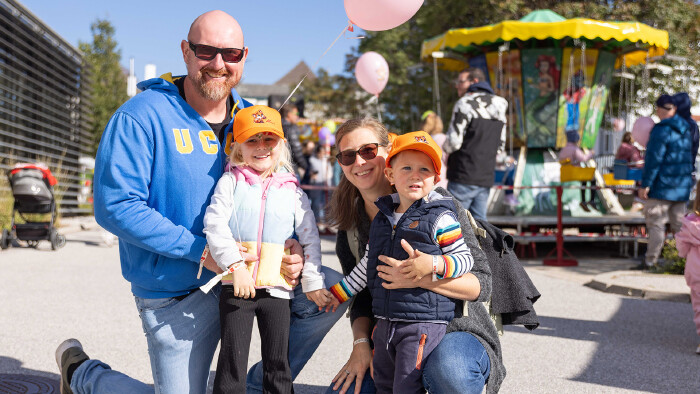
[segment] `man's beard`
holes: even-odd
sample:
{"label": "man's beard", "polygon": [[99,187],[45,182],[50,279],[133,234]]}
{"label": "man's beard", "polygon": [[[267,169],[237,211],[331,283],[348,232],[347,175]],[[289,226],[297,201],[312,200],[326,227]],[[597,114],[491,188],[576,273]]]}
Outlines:
{"label": "man's beard", "polygon": [[[225,69],[218,70],[206,69],[201,69],[193,78],[193,82],[195,87],[204,98],[213,101],[219,101],[224,99],[230,95],[231,89],[237,85],[239,81],[230,73]],[[214,75],[225,76],[225,81],[217,81],[213,80],[205,81],[204,74],[208,73]]]}

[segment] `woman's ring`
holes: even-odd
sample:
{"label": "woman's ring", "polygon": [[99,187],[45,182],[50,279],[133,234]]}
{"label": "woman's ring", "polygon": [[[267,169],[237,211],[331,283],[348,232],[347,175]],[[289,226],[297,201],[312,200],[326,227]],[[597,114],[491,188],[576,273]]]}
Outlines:
{"label": "woman's ring", "polygon": [[349,375],[350,373],[350,371],[346,369],[345,372],[345,373]]}

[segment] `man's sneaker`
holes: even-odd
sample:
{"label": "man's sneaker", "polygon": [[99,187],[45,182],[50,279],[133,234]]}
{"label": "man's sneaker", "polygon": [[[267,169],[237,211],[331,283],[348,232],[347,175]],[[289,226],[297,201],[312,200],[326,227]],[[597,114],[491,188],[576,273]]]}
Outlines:
{"label": "man's sneaker", "polygon": [[695,352],[696,354],[700,355],[700,345],[698,345]]}
{"label": "man's sneaker", "polygon": [[70,386],[70,381],[74,372],[77,367],[89,358],[83,350],[82,345],[77,339],[72,338],[64,341],[58,346],[55,353],[55,357],[61,376],[61,385],[60,390],[61,394],[68,394],[72,393]]}

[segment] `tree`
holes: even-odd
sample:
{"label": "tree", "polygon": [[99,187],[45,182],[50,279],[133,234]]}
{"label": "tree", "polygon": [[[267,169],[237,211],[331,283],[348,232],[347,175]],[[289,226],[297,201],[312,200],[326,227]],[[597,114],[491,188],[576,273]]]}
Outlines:
{"label": "tree", "polygon": [[95,153],[103,132],[109,119],[116,109],[128,99],[126,92],[126,76],[120,64],[121,58],[121,51],[117,48],[118,44],[114,39],[115,29],[108,20],[97,19],[91,26],[91,30],[93,37],[92,43],[79,42],[79,48],[83,53],[90,70],[90,78],[92,90],[92,120],[90,124],[90,132],[93,137],[92,144],[92,152]]}
{"label": "tree", "polygon": [[[484,26],[506,20],[516,20],[536,9],[550,9],[567,18],[583,17],[592,19],[622,21],[638,21],[669,32],[670,45],[669,54],[687,57],[687,65],[700,64],[700,5],[691,0],[597,0],[593,1],[519,0],[504,1],[492,0],[466,2],[462,0],[425,0],[424,5],[410,21],[394,29],[378,32],[366,32],[357,49],[347,57],[345,73],[342,77],[350,80],[349,87],[357,90],[352,71],[359,54],[369,51],[375,51],[381,54],[389,63],[390,77],[387,86],[380,96],[380,100],[384,107],[384,120],[391,128],[403,131],[411,131],[417,128],[423,111],[436,108],[433,90],[433,76],[432,65],[420,61],[421,44],[426,39],[439,35],[452,28]],[[456,99],[453,84],[456,73],[441,70],[439,74],[443,121],[449,121],[451,108]],[[673,92],[682,90],[683,79],[665,78],[663,83],[670,86],[653,86],[655,78],[651,78],[651,93],[638,96],[646,101],[638,104],[648,104],[655,99],[657,91],[665,90]],[[635,89],[641,88],[643,67],[634,67],[630,71],[637,75]],[[618,96],[614,89],[612,97],[615,105]],[[671,64],[670,60],[661,60],[666,64]]]}

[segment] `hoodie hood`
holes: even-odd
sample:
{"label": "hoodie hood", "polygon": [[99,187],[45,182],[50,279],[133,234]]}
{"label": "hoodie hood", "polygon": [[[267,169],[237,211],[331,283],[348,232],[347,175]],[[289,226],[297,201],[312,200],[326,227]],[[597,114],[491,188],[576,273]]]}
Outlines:
{"label": "hoodie hood", "polygon": [[684,119],[677,115],[674,115],[673,117],[663,120],[656,125],[659,126],[664,126],[668,127],[672,130],[682,135],[689,131],[689,125]]}
{"label": "hoodie hood", "polygon": [[480,81],[469,86],[467,90],[468,94],[470,92],[486,92],[491,94],[495,94],[489,83],[484,81]]}
{"label": "hoodie hood", "polygon": [[[143,91],[148,90],[159,90],[172,93],[179,95],[179,92],[177,87],[173,81],[180,78],[184,78],[186,76],[179,76],[173,77],[171,73],[166,73],[158,77],[143,81],[137,84],[137,88]],[[235,89],[231,89],[231,94],[235,106],[234,108],[235,112],[239,109],[247,107],[252,105],[240,96]]]}

